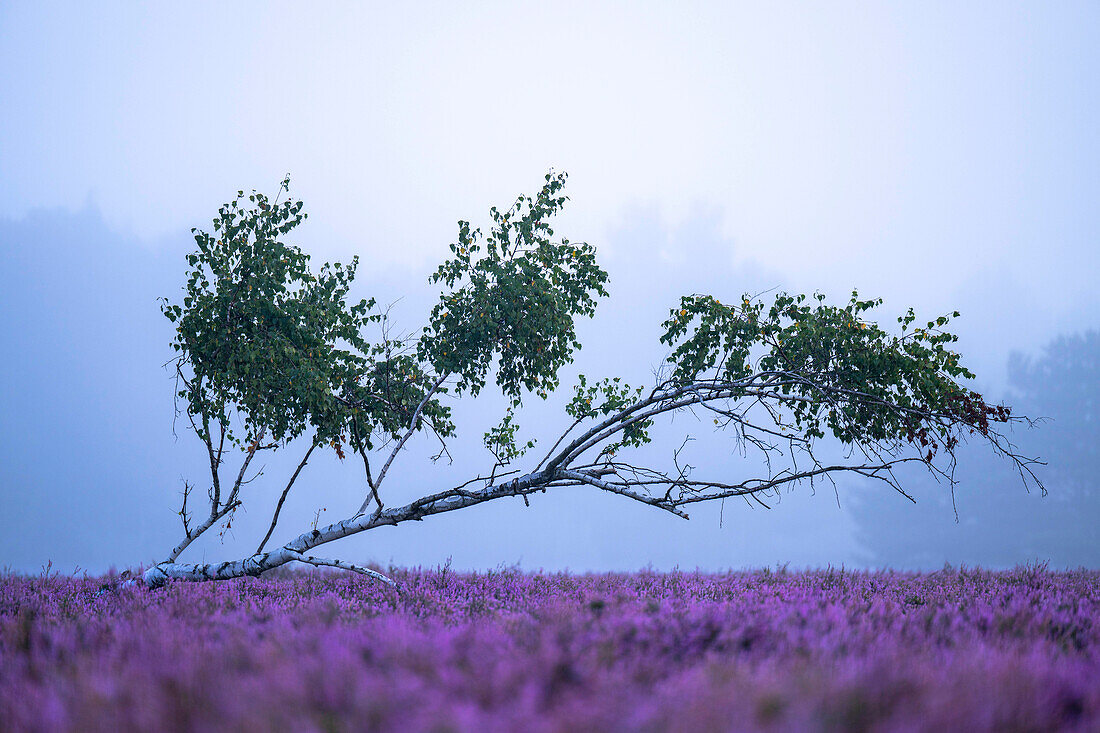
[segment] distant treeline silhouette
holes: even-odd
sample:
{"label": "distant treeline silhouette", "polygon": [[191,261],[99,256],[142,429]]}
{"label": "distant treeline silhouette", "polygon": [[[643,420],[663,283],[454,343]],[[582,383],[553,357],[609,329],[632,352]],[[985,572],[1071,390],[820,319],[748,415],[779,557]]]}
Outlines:
{"label": "distant treeline silhouette", "polygon": [[1045,497],[1035,491],[1025,493],[1007,465],[978,445],[965,447],[960,458],[955,491],[956,524],[949,484],[926,478],[909,482],[918,503],[916,508],[898,494],[870,486],[853,508],[858,526],[857,535],[872,564],[899,567],[936,567],[946,562],[1006,566],[1031,560],[1048,561],[1054,566],[1097,566],[1100,562],[1100,341],[1099,331],[1091,330],[1081,334],[1059,336],[1048,343],[1036,359],[1013,352],[1008,361],[1009,387],[1005,399],[1017,411],[1041,422],[1035,429],[1017,428],[1012,438],[1026,455],[1037,456],[1048,464],[1037,471],[1049,492]]}

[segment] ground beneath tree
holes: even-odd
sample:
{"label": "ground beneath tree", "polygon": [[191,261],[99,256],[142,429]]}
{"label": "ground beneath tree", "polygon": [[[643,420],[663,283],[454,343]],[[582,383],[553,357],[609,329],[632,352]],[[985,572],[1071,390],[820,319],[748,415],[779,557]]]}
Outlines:
{"label": "ground beneath tree", "polygon": [[1006,572],[949,569],[931,574],[816,572],[652,573],[597,575],[391,571],[403,591],[400,596],[358,575],[313,572],[215,583],[175,583],[158,590],[121,586],[115,578],[0,577],[0,728],[7,730],[388,730],[392,731],[737,730],[1100,730],[1100,570],[1059,573],[1033,567]]}

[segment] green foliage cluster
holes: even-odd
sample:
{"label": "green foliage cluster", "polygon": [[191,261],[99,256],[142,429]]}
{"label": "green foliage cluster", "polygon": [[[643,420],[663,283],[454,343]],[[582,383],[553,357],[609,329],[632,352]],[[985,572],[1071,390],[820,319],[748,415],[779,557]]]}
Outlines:
{"label": "green foliage cluster", "polygon": [[[589,418],[610,416],[619,413],[640,400],[644,392],[643,388],[633,388],[622,382],[620,377],[606,378],[593,385],[587,384],[587,376],[580,374],[574,390],[574,397],[566,406],[566,413],[579,422]],[[639,447],[651,441],[648,430],[653,424],[653,419],[644,419],[632,422],[623,429],[619,439],[605,446],[601,452],[612,456],[623,447]]]}
{"label": "green foliage cluster", "polygon": [[507,465],[524,454],[535,445],[534,439],[520,445],[517,441],[517,435],[519,427],[514,421],[514,410],[509,408],[501,422],[485,433],[483,437],[483,443],[496,459],[499,465]]}
{"label": "green foliage cluster", "polygon": [[[343,431],[347,412],[338,395],[365,371],[367,345],[361,334],[364,327],[379,317],[372,312],[373,300],[348,303],[348,294],[358,263],[324,265],[316,275],[309,270],[309,256],[281,239],[306,218],[301,201],[270,201],[263,193],[239,191],[236,199],[220,208],[211,233],[192,229],[198,249],[186,257],[190,268],[181,304],[165,300],[161,310],[177,327],[172,346],[179,355],[183,387],[177,395],[186,401],[189,414],[203,418],[199,436],[212,441],[210,423],[224,425],[228,441],[258,441],[262,436],[276,442],[295,438],[312,425],[321,440],[335,440]],[[244,423],[244,436],[235,435],[230,417],[235,411]],[[280,193],[288,189],[289,177],[282,182]]]}
{"label": "green foliage cluster", "polygon": [[459,222],[459,241],[450,246],[452,256],[439,267],[430,280],[447,286],[433,310],[417,349],[418,356],[440,373],[457,375],[456,393],[479,394],[495,361],[497,366],[496,383],[517,407],[524,391],[531,391],[543,398],[558,385],[557,369],[572,360],[573,351],[582,347],[576,338],[574,320],[577,315],[593,316],[597,296],[606,296],[607,273],[596,264],[594,248],[586,243],[551,242],[553,232],[546,220],[560,210],[568,198],[560,194],[567,176],[548,172],[542,190],[534,197],[520,196],[506,212],[491,208],[492,228],[485,238],[466,221]]}
{"label": "green foliage cluster", "polygon": [[[909,330],[916,319],[912,309],[898,319],[902,335],[891,335],[864,316],[883,302],[879,299],[862,301],[854,290],[848,303],[841,307],[824,304],[825,296],[777,294],[770,306],[746,293],[740,303],[724,304],[712,296],[686,296],[665,322],[662,342],[672,346],[673,383],[688,384],[704,378],[736,383],[754,374],[773,373],[796,429],[812,440],[829,432],[844,443],[864,441],[903,441],[922,445],[930,461],[940,446],[954,448],[958,420],[986,436],[990,421],[1008,421],[1009,408],[986,405],[980,395],[959,385],[959,380],[975,376],[961,365],[959,355],[947,347],[958,339],[944,328],[957,313],[930,321],[923,327]],[[743,393],[748,396],[757,386],[746,386]]]}
{"label": "green foliage cluster", "polygon": [[[445,377],[457,376],[455,391],[478,394],[494,364],[497,368],[496,382],[517,407],[525,390],[544,398],[557,384],[557,371],[578,347],[573,318],[594,313],[596,297],[606,295],[607,274],[596,264],[594,248],[584,243],[553,242],[548,219],[562,209],[565,175],[549,173],[537,196],[522,196],[504,213],[492,208],[493,227],[485,239],[466,222],[459,222],[459,241],[451,246],[452,255],[430,279],[446,287],[419,339],[367,341],[365,328],[382,320],[374,300],[348,301],[357,265],[324,264],[316,274],[309,270],[309,256],[283,238],[306,218],[301,201],[271,201],[256,190],[221,207],[211,233],[192,229],[198,249],[187,257],[190,270],[180,304],[165,299],[161,310],[177,327],[174,343],[188,414],[200,419],[195,429],[206,442],[216,441],[211,425],[222,425],[227,439],[236,444],[292,440],[312,428],[315,442],[329,444],[342,456],[344,443],[359,451],[372,449],[377,438],[399,438],[415,420],[417,430],[429,424],[442,438],[455,434],[449,408],[440,402]],[[501,456],[515,457],[514,425],[508,421],[485,438]],[[244,422],[242,437],[230,429],[234,413]],[[281,183],[280,194],[289,189],[289,177]]]}

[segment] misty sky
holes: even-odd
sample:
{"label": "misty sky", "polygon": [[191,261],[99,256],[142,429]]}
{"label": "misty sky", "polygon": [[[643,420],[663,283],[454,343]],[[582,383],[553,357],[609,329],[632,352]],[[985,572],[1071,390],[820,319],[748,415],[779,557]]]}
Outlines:
{"label": "misty sky", "polygon": [[[454,240],[458,218],[485,225],[488,208],[537,190],[547,169],[567,170],[569,203],[555,233],[594,244],[613,282],[596,319],[579,327],[585,347],[564,377],[620,375],[644,385],[665,352],[656,342],[660,322],[681,293],[710,292],[721,298],[776,288],[846,298],[850,289],[885,298],[884,320],[912,305],[924,316],[960,309],[960,347],[983,390],[997,398],[1011,391],[1007,366],[1011,352],[1038,357],[1054,337],[1100,328],[1100,5],[1093,3],[568,3],[210,4],[0,3],[0,543],[0,567],[35,572],[45,563],[95,572],[159,560],[179,539],[178,504],[182,479],[203,482],[201,443],[173,421],[169,329],[155,298],[180,291],[192,226],[208,227],[217,207],[243,188],[273,193],[286,172],[311,217],[291,238],[321,261],[361,256],[357,293],[397,304],[394,316],[414,331],[434,296],[425,279]],[[732,503],[695,512],[691,523],[578,488],[523,504],[503,502],[345,540],[327,552],[353,560],[482,568],[506,565],[574,570],[870,563],[848,500],[864,488],[843,484],[792,493],[770,511]],[[392,479],[393,502],[451,486],[489,464],[479,435],[499,419],[497,401],[456,408],[471,426],[451,467],[423,462],[428,446],[415,446]],[[327,456],[304,474],[280,524],[287,539],[311,523],[336,520],[361,503],[359,473]],[[253,549],[297,451],[269,460],[231,531],[190,548],[181,560],[232,559]],[[702,425],[681,421],[666,434],[699,436],[693,461],[713,474],[748,470],[744,462]],[[553,400],[518,422],[543,442],[565,420]],[[1004,468],[1005,501],[1035,502]],[[982,558],[942,551],[931,561],[974,562]],[[1042,546],[1003,562],[1046,559]]]}

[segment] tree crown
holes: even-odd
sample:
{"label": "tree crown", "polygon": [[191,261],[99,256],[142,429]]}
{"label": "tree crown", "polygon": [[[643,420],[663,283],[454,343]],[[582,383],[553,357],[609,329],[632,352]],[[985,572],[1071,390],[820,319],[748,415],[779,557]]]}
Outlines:
{"label": "tree crown", "polygon": [[466,221],[459,222],[459,240],[450,246],[452,254],[431,277],[431,282],[445,285],[417,347],[417,355],[440,373],[457,376],[456,393],[479,394],[496,359],[496,383],[517,407],[525,390],[544,397],[558,385],[557,371],[572,359],[573,351],[582,347],[576,338],[574,320],[578,315],[593,316],[598,296],[606,296],[607,273],[596,264],[594,247],[585,243],[553,242],[548,219],[559,212],[568,198],[561,194],[566,175],[548,173],[541,191],[534,197],[521,195],[506,212],[491,208],[492,226],[486,238]]}
{"label": "tree crown", "polygon": [[777,385],[779,399],[793,414],[793,427],[810,438],[823,438],[827,431],[844,443],[867,441],[903,441],[923,445],[930,461],[941,445],[951,450],[957,444],[956,428],[959,421],[987,435],[990,421],[1004,422],[1011,416],[1008,407],[987,405],[979,394],[962,386],[958,381],[975,377],[948,346],[958,337],[944,329],[959,312],[939,317],[912,330],[916,317],[912,309],[897,319],[901,333],[893,336],[865,316],[883,303],[881,299],[861,300],[855,290],[846,306],[826,305],[824,296],[777,294],[770,306],[746,293],[738,303],[726,304],[709,295],[686,296],[665,322],[661,342],[674,347],[669,357],[673,384],[688,384],[702,379],[744,384],[733,396],[746,396],[757,386],[748,378],[761,373],[784,375]]}
{"label": "tree crown", "polygon": [[[210,440],[210,420],[221,424],[229,441],[254,441],[264,436],[276,442],[295,438],[312,425],[324,439],[333,439],[341,433],[344,414],[339,395],[365,370],[369,348],[362,335],[363,327],[378,319],[372,299],[349,304],[348,295],[358,264],[324,264],[316,274],[309,270],[310,256],[282,239],[306,218],[301,200],[270,201],[263,193],[239,191],[236,199],[220,208],[211,233],[193,228],[197,250],[187,256],[189,270],[181,304],[165,299],[161,311],[177,326],[172,346],[178,355],[182,388],[177,395],[186,401],[188,414],[204,418],[199,433]],[[243,420],[244,436],[237,436],[231,428],[233,411]],[[282,182],[280,193],[289,189],[289,177]]]}

